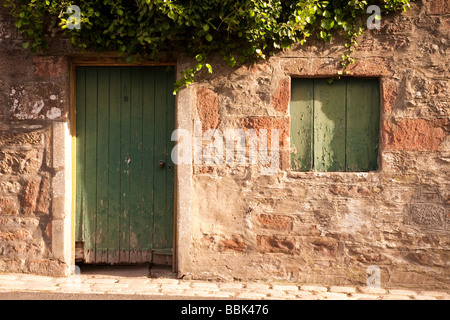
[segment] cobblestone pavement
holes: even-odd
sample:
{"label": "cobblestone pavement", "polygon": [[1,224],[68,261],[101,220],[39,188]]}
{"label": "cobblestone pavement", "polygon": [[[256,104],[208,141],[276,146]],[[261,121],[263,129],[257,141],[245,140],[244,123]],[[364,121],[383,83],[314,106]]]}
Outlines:
{"label": "cobblestone pavement", "polygon": [[272,283],[254,282],[216,282],[176,279],[172,272],[162,272],[154,278],[150,278],[146,269],[119,272],[105,271],[97,271],[93,269],[70,277],[60,278],[23,274],[0,274],[0,292],[28,292],[101,294],[140,295],[146,295],[166,297],[183,296],[194,300],[203,298],[214,299],[235,299],[258,300],[262,299],[275,300],[393,300],[450,300],[450,290],[436,290],[438,291],[415,289],[391,289],[345,286],[326,286],[270,282]]}

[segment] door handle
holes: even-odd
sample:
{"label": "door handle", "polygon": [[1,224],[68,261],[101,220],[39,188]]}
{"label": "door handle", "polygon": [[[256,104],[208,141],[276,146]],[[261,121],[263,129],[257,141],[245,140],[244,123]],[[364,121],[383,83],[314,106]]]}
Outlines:
{"label": "door handle", "polygon": [[165,166],[165,161],[161,160],[160,160],[158,164],[159,168],[163,169]]}

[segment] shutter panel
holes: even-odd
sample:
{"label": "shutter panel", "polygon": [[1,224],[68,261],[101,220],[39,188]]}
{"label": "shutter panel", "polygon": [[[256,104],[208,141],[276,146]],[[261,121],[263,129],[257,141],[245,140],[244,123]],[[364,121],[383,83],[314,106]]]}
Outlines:
{"label": "shutter panel", "polygon": [[379,138],[380,104],[379,82],[375,79],[349,79],[334,80],[330,85],[327,79],[293,79],[290,108],[291,122],[291,168],[295,171],[369,171],[378,169],[378,150]]}

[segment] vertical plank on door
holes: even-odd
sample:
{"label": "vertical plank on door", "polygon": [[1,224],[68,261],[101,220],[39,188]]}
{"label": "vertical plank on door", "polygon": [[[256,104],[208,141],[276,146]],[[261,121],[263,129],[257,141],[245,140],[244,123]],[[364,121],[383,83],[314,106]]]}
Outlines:
{"label": "vertical plank on door", "polygon": [[143,235],[143,242],[148,245],[149,249],[153,247],[153,237],[154,209],[153,205],[154,199],[154,190],[155,186],[154,181],[154,172],[157,168],[156,164],[156,160],[154,156],[155,152],[155,77],[155,68],[144,68],[143,73],[143,82],[145,86],[143,93],[143,160],[142,177],[145,190],[143,197],[144,226],[146,231]]}
{"label": "vertical plank on door", "polygon": [[84,166],[85,158],[85,141],[86,137],[85,132],[86,92],[86,68],[81,67],[77,68],[76,85],[76,101],[77,105],[76,112],[76,154],[77,152],[76,161],[76,208],[76,222],[75,237],[76,241],[84,241],[83,230],[84,209],[83,211],[84,201],[83,182],[85,181],[84,176],[85,170]]}
{"label": "vertical plank on door", "polygon": [[119,257],[120,218],[122,209],[121,206],[121,152],[120,148],[121,134],[121,69],[116,67],[109,67],[109,74],[110,78],[109,83],[110,87],[109,94],[109,99],[110,103],[109,108],[109,190],[109,204],[108,227],[107,235],[108,241],[108,263],[119,263]]}
{"label": "vertical plank on door", "polygon": [[342,80],[337,80],[330,85],[326,79],[314,79],[314,163],[316,171],[345,171],[345,161],[346,107],[346,82]]}
{"label": "vertical plank on door", "polygon": [[96,178],[97,182],[97,211],[95,240],[96,244],[96,263],[107,263],[108,244],[107,233],[108,229],[109,197],[109,129],[109,68],[102,67],[98,67],[97,77],[98,81],[97,89],[98,95],[97,102],[98,108],[97,131],[97,174]]}
{"label": "vertical plank on door", "polygon": [[[167,89],[165,78],[164,69],[158,67],[155,71],[155,100],[155,134],[155,162],[163,161],[167,164],[167,157],[168,153],[166,139],[167,126],[166,119],[167,97],[165,93]],[[156,166],[154,172],[154,249],[164,249],[167,235],[165,225],[166,213],[167,181],[167,170]]]}
{"label": "vertical plank on door", "polygon": [[380,113],[379,109],[380,101],[378,80],[372,79],[365,79],[362,81],[358,79],[348,79],[347,90],[347,163],[347,171],[368,171],[377,169],[378,143],[379,121]]}
{"label": "vertical plank on door", "polygon": [[290,105],[291,127],[291,168],[296,171],[308,171],[312,169],[312,158],[313,154],[312,150],[313,132],[313,98],[314,88],[312,79],[292,79],[292,93]]}
{"label": "vertical plank on door", "polygon": [[121,90],[122,94],[121,101],[121,136],[120,140],[121,152],[121,212],[119,229],[120,231],[119,241],[120,253],[120,261],[129,261],[129,246],[130,234],[129,230],[130,222],[130,153],[130,117],[130,98],[131,72],[130,67],[125,67],[121,69]]}
{"label": "vertical plank on door", "polygon": [[[167,174],[167,190],[165,219],[166,237],[165,249],[171,250],[173,247],[173,233],[174,227],[173,223],[174,201],[174,164],[171,158],[171,151],[173,147],[173,143],[171,140],[171,135],[175,128],[175,100],[171,89],[175,80],[173,67],[171,67],[164,70],[166,79],[166,90],[165,92],[167,101],[165,109],[166,111],[166,119],[167,123],[165,139],[167,146],[166,148],[167,152],[167,166],[166,170]],[[165,253],[170,254],[172,251]]]}
{"label": "vertical plank on door", "polygon": [[143,150],[142,152],[142,141],[143,135],[142,131],[143,121],[142,114],[143,110],[142,101],[142,69],[132,67],[131,73],[130,128],[131,132],[130,139],[130,224],[130,263],[134,263],[142,260],[142,251],[147,249],[142,241],[142,235],[146,232],[145,227],[142,223],[143,219],[143,198],[142,167]]}
{"label": "vertical plank on door", "polygon": [[97,68],[88,68],[86,71],[86,129],[85,166],[85,175],[84,181],[86,213],[84,217],[84,244],[86,252],[86,256],[85,257],[87,261],[95,262],[95,239],[97,212],[97,183],[96,179],[97,175]]}

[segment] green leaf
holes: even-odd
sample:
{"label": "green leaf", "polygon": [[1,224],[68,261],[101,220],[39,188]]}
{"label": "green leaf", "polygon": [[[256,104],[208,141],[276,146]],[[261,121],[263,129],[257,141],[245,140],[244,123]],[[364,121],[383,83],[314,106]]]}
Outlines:
{"label": "green leaf", "polygon": [[[360,28],[358,22],[367,19],[366,7],[378,1],[382,15],[408,8],[411,0],[389,0],[379,1],[357,0],[340,1],[306,0],[291,1],[245,0],[228,1],[208,0],[196,1],[152,0],[121,1],[105,0],[100,1],[88,0],[80,2],[83,28],[78,32],[66,32],[71,44],[85,50],[113,51],[138,58],[147,57],[155,60],[162,53],[185,51],[196,57],[198,64],[212,72],[212,67],[206,63],[206,58],[211,54],[220,54],[230,66],[235,66],[238,62],[253,62],[292,46],[296,41],[303,45],[309,36],[315,34],[324,41],[330,41],[331,37],[330,31],[336,29],[353,45],[345,49],[350,56],[356,44],[356,38],[364,33],[366,28]],[[69,4],[78,2],[70,0],[4,0],[15,21],[15,25],[29,44],[23,44],[31,49],[45,49],[50,29],[44,21],[58,21],[61,29],[67,29],[67,20],[70,15],[64,11]],[[195,69],[182,74],[187,78],[178,84],[180,88],[194,82]],[[353,59],[347,55],[342,66],[348,66]],[[375,20],[381,19],[381,15],[376,15]]]}
{"label": "green leaf", "polygon": [[29,47],[30,43],[28,42],[24,42],[26,43],[22,43],[22,47],[25,49],[27,49]]}
{"label": "green leaf", "polygon": [[205,60],[205,58],[203,54],[197,54],[195,57],[195,59],[199,62],[201,62]]}
{"label": "green leaf", "polygon": [[333,28],[334,24],[334,20],[330,19],[324,19],[326,20],[322,20],[321,25],[321,27],[327,30],[329,30],[329,29]]}

